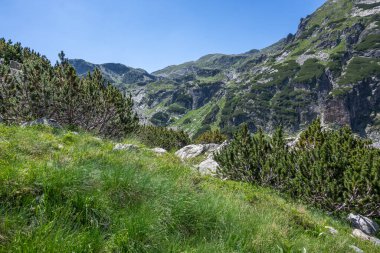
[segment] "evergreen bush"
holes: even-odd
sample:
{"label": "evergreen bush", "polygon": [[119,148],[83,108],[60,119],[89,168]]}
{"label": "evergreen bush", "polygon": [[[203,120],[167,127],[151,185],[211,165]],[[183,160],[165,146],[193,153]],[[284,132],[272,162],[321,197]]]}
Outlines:
{"label": "evergreen bush", "polygon": [[[132,111],[133,105],[132,97],[127,97],[115,87],[105,81],[98,69],[83,78],[79,78],[75,70],[68,62],[62,51],[59,56],[60,60],[53,67],[46,58],[28,48],[24,48],[18,43],[13,45],[11,41],[7,42],[0,38],[0,57],[5,58],[5,64],[0,65],[0,118],[6,123],[19,123],[40,118],[51,118],[57,120],[60,124],[74,129],[78,127],[91,132],[109,137],[121,137],[133,131],[138,123],[137,115]],[[22,69],[18,71],[10,68],[8,61],[15,60],[22,64]]]}
{"label": "evergreen bush", "polygon": [[316,120],[307,130],[302,133],[295,147],[291,148],[287,146],[281,127],[271,137],[267,136],[260,130],[255,135],[251,136],[246,125],[236,133],[230,145],[222,149],[220,153],[215,156],[216,161],[220,164],[219,175],[234,180],[250,182],[254,184],[272,187],[291,196],[331,212],[356,212],[367,216],[380,217],[380,150],[369,147],[369,142],[354,136],[348,126],[338,130],[326,130],[321,127],[320,121]]}
{"label": "evergreen bush", "polygon": [[203,133],[199,136],[196,138],[195,143],[203,144],[214,143],[220,144],[227,140],[227,136],[221,133],[220,130],[210,130]]}
{"label": "evergreen bush", "polygon": [[179,131],[163,127],[153,126],[140,126],[136,134],[138,139],[143,143],[148,146],[153,148],[155,147],[159,147],[163,148],[167,150],[179,149],[186,145],[190,144],[190,139],[188,135],[183,131]]}

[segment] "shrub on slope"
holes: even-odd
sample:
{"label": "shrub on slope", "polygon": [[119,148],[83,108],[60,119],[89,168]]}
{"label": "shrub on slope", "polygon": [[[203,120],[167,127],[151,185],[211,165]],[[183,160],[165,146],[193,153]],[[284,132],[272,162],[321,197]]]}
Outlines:
{"label": "shrub on slope", "polygon": [[[132,99],[126,96],[115,87],[105,82],[99,70],[95,70],[93,74],[89,74],[85,77],[80,79],[77,75],[75,69],[70,65],[62,51],[60,55],[60,62],[53,67],[46,58],[27,48],[23,48],[19,43],[13,44],[0,38],[0,58],[4,59],[5,63],[0,65],[0,120],[9,123],[19,123],[45,117],[54,119],[64,125],[76,128],[80,128],[109,137],[121,137],[129,133],[136,127],[138,120],[132,110],[133,104]],[[11,69],[9,64],[12,59],[18,61],[23,64],[20,70]]]}
{"label": "shrub on slope", "polygon": [[265,136],[261,130],[256,135],[250,136],[247,127],[243,127],[235,136],[234,140],[217,155],[216,160],[221,164],[220,175],[235,180],[247,181],[259,185],[271,186],[296,198],[329,211],[357,212],[369,216],[380,217],[380,150],[368,147],[369,143],[354,136],[348,128],[337,130],[323,130],[318,119],[302,134],[295,148],[291,149],[287,146],[281,128],[271,137]]}

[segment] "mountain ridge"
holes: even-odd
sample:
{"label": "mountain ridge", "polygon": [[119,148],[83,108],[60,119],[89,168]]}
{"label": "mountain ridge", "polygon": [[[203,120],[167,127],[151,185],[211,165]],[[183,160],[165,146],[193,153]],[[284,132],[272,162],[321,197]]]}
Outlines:
{"label": "mountain ridge", "polygon": [[153,79],[132,83],[120,83],[116,84],[135,98],[135,107],[145,123],[182,128],[194,136],[209,129],[221,128],[224,133],[231,133],[243,123],[247,123],[252,132],[260,128],[272,132],[276,126],[283,125],[288,134],[294,134],[305,128],[315,117],[320,117],[323,123],[331,127],[350,125],[354,131],[364,137],[371,138],[376,141],[380,141],[380,59],[379,41],[380,35],[379,19],[380,9],[380,1],[368,0],[329,0],[312,14],[301,19],[297,32],[261,50],[252,50],[247,53],[230,55],[220,54],[211,54],[201,57],[197,60],[170,66],[152,73]]}

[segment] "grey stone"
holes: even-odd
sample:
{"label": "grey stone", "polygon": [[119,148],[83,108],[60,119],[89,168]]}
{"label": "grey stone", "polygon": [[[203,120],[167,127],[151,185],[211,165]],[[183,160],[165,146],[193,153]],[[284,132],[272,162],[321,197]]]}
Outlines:
{"label": "grey stone", "polygon": [[113,149],[114,151],[127,150],[134,150],[138,149],[138,146],[131,144],[127,144],[119,143],[115,145]]}
{"label": "grey stone", "polygon": [[43,125],[61,129],[62,127],[57,121],[53,119],[41,118],[33,121],[22,123],[21,126],[24,127],[32,126],[37,125]]}
{"label": "grey stone", "polygon": [[198,165],[198,169],[201,174],[206,175],[215,175],[218,167],[219,167],[219,164],[214,160],[210,158],[207,159]]}
{"label": "grey stone", "polygon": [[166,150],[162,148],[157,147],[150,150],[154,151],[153,152],[161,155],[167,153],[167,150]]}
{"label": "grey stone", "polygon": [[355,215],[351,213],[350,215],[349,213],[348,219],[351,223],[353,227],[353,228],[358,229],[364,232],[365,234],[370,235],[375,235],[379,230],[379,226],[378,224],[367,217],[360,215]]}
{"label": "grey stone", "polygon": [[182,148],[175,153],[175,155],[179,157],[180,159],[184,160],[196,157],[206,153],[212,153],[216,151],[220,145],[218,144],[199,144],[195,145],[189,145]]}
{"label": "grey stone", "polygon": [[333,235],[337,235],[339,232],[334,228],[330,226],[325,226],[326,229],[328,229],[329,233]]}
{"label": "grey stone", "polygon": [[364,253],[364,251],[357,247],[353,245],[351,245],[348,247],[354,250],[352,251],[355,251],[357,253]]}
{"label": "grey stone", "polygon": [[370,241],[376,245],[376,246],[380,246],[380,239],[377,238],[369,235],[365,233],[359,229],[354,229],[352,233],[353,236],[362,240]]}

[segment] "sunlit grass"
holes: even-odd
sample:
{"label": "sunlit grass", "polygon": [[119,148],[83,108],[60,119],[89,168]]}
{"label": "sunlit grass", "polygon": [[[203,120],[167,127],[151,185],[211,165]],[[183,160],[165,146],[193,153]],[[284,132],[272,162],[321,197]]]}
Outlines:
{"label": "sunlit grass", "polygon": [[[300,204],[290,202],[268,189],[254,187],[247,184],[227,181],[201,176],[182,163],[172,154],[160,156],[145,149],[134,151],[113,151],[113,143],[108,140],[101,140],[84,132],[79,134],[42,127],[34,128],[0,127],[0,252],[300,252],[304,249],[308,252],[350,252],[349,245],[354,244],[368,252],[377,252],[370,243],[358,241],[349,236],[350,230],[347,225],[320,212],[311,210]],[[327,234],[326,224],[339,230],[339,235],[334,236]]]}

